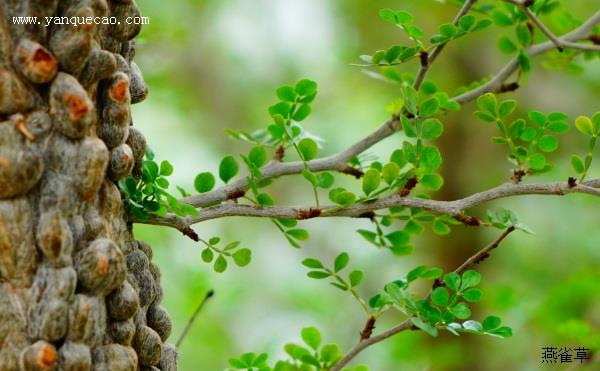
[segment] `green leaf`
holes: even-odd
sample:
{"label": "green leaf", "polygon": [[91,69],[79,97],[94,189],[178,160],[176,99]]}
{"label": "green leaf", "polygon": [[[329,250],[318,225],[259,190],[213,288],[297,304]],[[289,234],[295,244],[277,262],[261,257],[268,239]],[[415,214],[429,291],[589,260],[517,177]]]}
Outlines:
{"label": "green leaf", "polygon": [[194,184],[195,189],[200,193],[204,193],[212,190],[215,184],[215,178],[213,174],[209,172],[204,172],[199,174],[195,177]]}
{"label": "green leaf", "polygon": [[416,138],[417,134],[412,122],[407,118],[405,116],[401,116],[401,122],[403,130],[407,137],[412,138]]}
{"label": "green leaf", "polygon": [[583,161],[580,156],[574,155],[572,155],[571,160],[571,164],[575,171],[579,174],[583,173],[585,170],[584,164]]}
{"label": "green leaf", "polygon": [[417,105],[418,95],[415,89],[411,86],[406,86],[403,90],[403,96],[406,110],[414,115],[417,115]]}
{"label": "green leaf", "polygon": [[349,256],[347,253],[343,252],[336,257],[334,263],[334,272],[338,272],[345,268],[349,262]]}
{"label": "green leaf", "polygon": [[312,184],[313,186],[317,186],[317,178],[315,174],[308,169],[306,168],[305,167],[302,171],[302,176]]}
{"label": "green leaf", "polygon": [[236,176],[239,170],[239,166],[237,162],[233,156],[229,155],[221,160],[219,167],[219,176],[222,181],[226,183],[234,177]]}
{"label": "green leaf", "polygon": [[530,45],[532,40],[532,36],[528,28],[525,24],[521,23],[516,27],[516,32],[517,38],[522,47],[526,48]]}
{"label": "green leaf", "polygon": [[436,97],[432,97],[421,104],[419,112],[420,117],[425,117],[430,116],[436,113],[439,107],[439,102]]}
{"label": "green leaf", "polygon": [[527,73],[531,71],[531,60],[530,58],[525,52],[521,51],[518,56],[518,62],[520,67],[523,72]]}
{"label": "green leaf", "polygon": [[494,94],[490,93],[486,93],[478,98],[477,101],[477,106],[482,110],[490,114],[494,117],[498,116],[497,115],[497,100]]}
{"label": "green leaf", "polygon": [[505,36],[500,36],[502,37],[499,37],[497,45],[499,50],[503,53],[507,54],[511,54],[515,53],[518,49],[511,39]]}
{"label": "green leaf", "polygon": [[437,119],[429,119],[422,122],[421,134],[423,139],[430,140],[434,140],[440,137],[443,132],[444,127],[442,123]]}
{"label": "green leaf", "polygon": [[404,245],[409,243],[410,241],[410,236],[407,232],[401,231],[395,231],[384,236],[392,245]]}
{"label": "green leaf", "polygon": [[545,156],[539,153],[536,153],[531,156],[529,161],[530,167],[534,170],[543,170],[546,165],[546,160]]}
{"label": "green leaf", "polygon": [[311,113],[312,112],[311,107],[307,104],[301,104],[301,105],[297,107],[292,117],[294,121],[300,122],[307,118]]}
{"label": "green leaf", "polygon": [[382,19],[395,24],[407,24],[413,22],[413,17],[410,13],[403,11],[395,11],[388,8],[379,10],[379,14]]}
{"label": "green leaf", "polygon": [[513,113],[516,107],[516,101],[514,100],[505,100],[499,105],[498,110],[499,117],[503,119]]}
{"label": "green leaf", "polygon": [[440,167],[442,163],[442,159],[441,154],[437,147],[433,146],[427,146],[422,149],[421,156],[421,165],[426,169],[430,170],[434,170]]}
{"label": "green leaf", "polygon": [[358,270],[353,270],[349,275],[349,279],[351,287],[355,287],[359,285],[362,281],[363,277],[363,272]]}
{"label": "green leaf", "polygon": [[261,193],[257,195],[257,201],[260,205],[265,206],[269,206],[274,204],[274,200],[271,197],[271,196],[265,193]]}
{"label": "green leaf", "polygon": [[514,21],[507,15],[503,12],[499,10],[495,10],[492,14],[491,17],[494,22],[499,26],[504,27],[510,26],[514,24]]}
{"label": "green leaf", "polygon": [[160,177],[156,179],[156,184],[160,187],[164,189],[166,189],[169,187],[169,183],[167,179],[163,177]]}
{"label": "green leaf", "polygon": [[319,173],[316,175],[317,179],[317,186],[325,189],[329,188],[334,184],[335,180],[334,176],[331,173],[327,172],[321,172],[323,173]]}
{"label": "green leaf", "polygon": [[443,222],[439,220],[435,220],[432,225],[433,232],[439,235],[444,235],[448,234],[452,231],[451,230],[449,226]]}
{"label": "green leaf", "polygon": [[383,167],[382,171],[381,176],[385,182],[389,185],[391,185],[398,177],[400,172],[400,168],[399,167],[396,163],[392,162],[390,162]]}
{"label": "green leaf", "polygon": [[282,86],[276,90],[276,93],[277,97],[283,101],[290,102],[295,102],[296,98],[297,98],[297,94],[294,87],[290,86]]}
{"label": "green leaf", "polygon": [[303,79],[297,83],[295,89],[297,94],[301,96],[311,96],[316,93],[317,93],[317,89],[318,87],[316,82],[311,80],[305,79]]}
{"label": "green leaf", "polygon": [[213,267],[215,271],[215,272],[220,273],[224,272],[226,270],[227,266],[228,265],[226,260],[223,255],[219,254],[218,258],[216,259]]}
{"label": "green leaf", "polygon": [[213,251],[208,247],[203,250],[202,249],[201,257],[204,262],[208,263],[212,262],[212,261],[214,257]]}
{"label": "green leaf", "polygon": [[548,120],[548,118],[542,112],[536,111],[529,111],[528,114],[529,119],[533,122],[541,126],[545,125],[545,124]]}
{"label": "green leaf", "polygon": [[293,106],[289,103],[285,102],[280,102],[276,104],[269,107],[269,113],[271,117],[275,118],[279,116],[283,117],[284,119],[289,117],[292,107]]}
{"label": "green leaf", "polygon": [[404,152],[402,149],[398,149],[394,151],[390,157],[390,161],[396,163],[400,169],[404,167],[407,163],[406,156],[405,158]]}
{"label": "green leaf", "polygon": [[147,160],[143,162],[143,175],[146,181],[152,181],[158,177],[159,173],[159,167],[157,163],[153,161],[149,160]]}
{"label": "green leaf", "polygon": [[314,279],[323,279],[327,278],[331,276],[331,274],[326,272],[320,271],[311,271],[307,273],[307,276]]}
{"label": "green leaf", "polygon": [[537,130],[532,127],[525,127],[521,133],[520,138],[525,141],[529,142],[533,140],[537,135]]}
{"label": "green leaf", "polygon": [[315,141],[309,138],[303,138],[298,144],[298,148],[301,154],[304,161],[309,161],[317,157],[318,151],[317,145]]}
{"label": "green leaf", "polygon": [[232,256],[234,261],[239,267],[243,267],[247,265],[251,262],[251,258],[252,254],[250,249],[244,248],[237,250]]}
{"label": "green leaf", "polygon": [[343,191],[336,194],[335,199],[332,198],[332,201],[338,204],[343,206],[347,206],[353,204],[356,200],[356,196],[353,192],[343,190]]}
{"label": "green leaf", "polygon": [[453,314],[455,316],[460,319],[466,319],[470,317],[471,316],[471,312],[467,304],[463,302],[461,302],[449,308],[448,307],[449,312]]}
{"label": "green leaf", "polygon": [[586,135],[591,137],[596,136],[594,130],[592,121],[588,117],[584,116],[579,116],[575,121],[575,126],[577,130]]}
{"label": "green leaf", "polygon": [[398,256],[406,256],[411,255],[414,251],[415,249],[413,245],[409,244],[406,244],[402,245],[394,245],[390,247],[391,252],[395,255]]}
{"label": "green leaf", "polygon": [[302,340],[310,347],[315,350],[317,350],[321,342],[321,336],[317,328],[311,327],[307,327],[302,329],[301,334]]}
{"label": "green leaf", "polygon": [[499,337],[506,338],[511,337],[512,335],[512,330],[510,327],[504,326],[495,330],[489,331],[488,334],[495,335]]}
{"label": "green leaf", "polygon": [[365,194],[368,195],[379,188],[381,177],[380,173],[377,169],[371,168],[365,172],[362,181],[362,189]]}
{"label": "green leaf", "polygon": [[448,290],[444,287],[437,287],[432,291],[431,295],[431,299],[433,303],[441,307],[446,307],[448,304],[449,298],[450,296]]}
{"label": "green leaf", "polygon": [[547,152],[551,152],[555,151],[558,147],[559,146],[558,141],[556,137],[552,135],[545,135],[540,138],[540,139],[538,143],[538,146],[542,151]]}
{"label": "green leaf", "polygon": [[482,325],[484,331],[488,331],[496,329],[500,326],[501,322],[500,318],[496,316],[488,316],[483,320]]}
{"label": "green leaf", "polygon": [[249,154],[248,158],[250,162],[254,165],[259,168],[264,165],[267,161],[267,154],[266,149],[262,146],[257,146],[252,148]]}
{"label": "green leaf", "polygon": [[163,176],[168,176],[172,174],[173,172],[173,166],[166,160],[165,160],[161,162],[160,167],[160,175]]}
{"label": "green leaf", "polygon": [[466,15],[462,17],[461,17],[459,21],[459,26],[462,30],[467,31],[468,31],[474,26],[476,22],[476,18],[474,16],[470,15]]}
{"label": "green leaf", "polygon": [[438,331],[435,327],[419,318],[420,317],[411,317],[410,319],[413,324],[413,325],[429,334],[430,336],[437,337],[438,333]]}
{"label": "green leaf", "polygon": [[480,273],[474,270],[468,270],[462,274],[462,281],[461,290],[463,290],[476,286],[480,283],[481,279],[481,277]]}
{"label": "green leaf", "polygon": [[526,126],[526,124],[525,120],[521,119],[517,119],[509,125],[508,134],[511,138],[519,138],[523,132]]}
{"label": "green leaf", "polygon": [[449,288],[454,291],[458,291],[460,287],[461,278],[458,274],[454,272],[450,272],[444,276],[444,281],[448,287]]}
{"label": "green leaf", "polygon": [[425,174],[419,181],[419,183],[429,190],[436,191],[442,188],[444,181],[442,177],[438,174],[431,173],[433,174]]}
{"label": "green leaf", "polygon": [[307,258],[302,261],[302,265],[303,265],[309,268],[316,269],[320,269],[325,267],[323,265],[319,260],[311,258]]}
{"label": "green leaf", "polygon": [[303,241],[308,239],[309,238],[309,234],[306,230],[297,228],[299,229],[290,229],[286,231],[286,234],[298,240]]}
{"label": "green leaf", "polygon": [[487,28],[492,25],[493,22],[489,19],[483,19],[479,21],[478,21],[476,25],[471,31],[474,32],[483,30]]}
{"label": "green leaf", "polygon": [[480,300],[482,295],[482,294],[481,290],[475,288],[471,288],[461,293],[461,296],[466,300],[470,302],[476,302]]}
{"label": "green leaf", "polygon": [[441,35],[450,39],[454,37],[458,32],[458,28],[456,28],[456,26],[451,23],[446,23],[440,26],[440,34],[443,34]]}
{"label": "green leaf", "polygon": [[[332,364],[336,361],[341,357],[341,351],[338,345],[334,344],[327,344],[322,347],[320,354],[321,352],[321,360],[326,363],[331,364]],[[353,370],[356,371],[360,371],[358,370]],[[369,370],[365,370],[363,371],[367,371]]]}

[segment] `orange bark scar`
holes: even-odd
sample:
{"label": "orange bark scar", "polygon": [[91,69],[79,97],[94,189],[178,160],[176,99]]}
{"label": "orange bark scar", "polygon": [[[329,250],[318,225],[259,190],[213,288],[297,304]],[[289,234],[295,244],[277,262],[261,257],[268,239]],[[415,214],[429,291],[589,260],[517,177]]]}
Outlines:
{"label": "orange bark scar", "polygon": [[99,273],[103,275],[107,273],[108,269],[108,261],[106,257],[105,256],[101,256],[99,259],[98,264],[98,269]]}
{"label": "orange bark scar", "polygon": [[116,101],[121,102],[125,102],[126,100],[129,87],[129,84],[127,80],[123,79],[115,84],[112,88],[110,92],[111,98]]}
{"label": "orange bark scar", "polygon": [[38,360],[38,364],[40,367],[49,368],[55,365],[57,358],[56,350],[51,346],[46,344],[41,348]]}
{"label": "orange bark scar", "polygon": [[87,114],[89,112],[89,108],[87,104],[83,98],[74,94],[66,93],[64,97],[69,109],[70,113],[70,117],[72,121],[77,121]]}

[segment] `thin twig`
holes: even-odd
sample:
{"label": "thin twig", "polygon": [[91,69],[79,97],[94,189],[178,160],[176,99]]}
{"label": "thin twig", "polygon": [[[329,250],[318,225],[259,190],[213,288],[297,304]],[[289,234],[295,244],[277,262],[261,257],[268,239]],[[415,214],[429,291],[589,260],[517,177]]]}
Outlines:
{"label": "thin twig", "polygon": [[[488,82],[478,87],[460,95],[451,98],[461,104],[472,101],[481,95],[490,92],[498,92],[505,82],[519,67],[518,57],[515,57],[510,61]],[[580,44],[576,44],[575,42],[588,39],[590,33],[596,24],[600,23],[600,11],[598,11],[593,15],[578,28],[559,38],[562,44],[569,48],[579,49],[583,48],[594,47],[594,45]],[[529,56],[535,56],[556,48],[555,44],[552,41],[531,45],[526,51]]]}
{"label": "thin twig", "polygon": [[[408,319],[379,335],[364,339],[361,335],[361,339],[330,371],[339,371],[361,352],[368,347],[406,330],[414,330],[418,329],[412,324],[410,317]],[[456,273],[461,274],[485,258],[493,249],[497,248],[502,241],[511,233],[516,229],[512,226],[507,229],[497,238],[490,244],[485,247],[469,258],[454,271]],[[427,297],[431,294],[429,293]]]}
{"label": "thin twig", "polygon": [[[413,86],[414,90],[419,90],[419,89],[425,78],[430,67],[445,47],[448,42],[444,42],[435,47],[428,56],[426,63],[422,63],[417,73]],[[468,13],[477,0],[467,0],[456,15],[452,23],[456,26],[459,22],[462,17]]]}
{"label": "thin twig", "polygon": [[553,34],[553,33],[537,16],[529,7],[527,4],[522,1],[518,0],[504,0],[510,3],[519,7],[535,24],[542,32],[555,46],[558,50],[562,52],[564,50],[565,46],[561,40]]}
{"label": "thin twig", "polygon": [[209,290],[192,315],[185,327],[182,333],[176,343],[176,347],[179,348],[180,345],[188,333],[191,327],[204,306],[208,300],[209,299],[214,296],[214,292],[213,290]]}
{"label": "thin twig", "polygon": [[511,233],[516,230],[514,226],[511,226],[505,230],[498,238],[488,245],[469,258],[462,264],[458,268],[453,271],[460,275],[485,259],[489,256],[491,251],[498,247],[501,242]]}

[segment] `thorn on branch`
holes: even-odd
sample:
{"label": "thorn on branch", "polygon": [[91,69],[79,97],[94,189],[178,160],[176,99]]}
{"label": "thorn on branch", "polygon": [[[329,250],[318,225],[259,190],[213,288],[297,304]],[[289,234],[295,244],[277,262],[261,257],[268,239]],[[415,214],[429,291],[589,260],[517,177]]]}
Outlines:
{"label": "thorn on branch", "polygon": [[199,237],[197,234],[191,227],[188,226],[179,230],[183,233],[181,234],[183,234],[191,239],[196,242],[199,242]]}
{"label": "thorn on branch", "polygon": [[237,200],[237,199],[242,197],[245,195],[245,191],[242,189],[234,189],[236,190],[229,191],[227,194],[227,199],[230,200]]}
{"label": "thorn on branch", "polygon": [[298,210],[297,220],[303,220],[318,217],[321,215],[321,209],[315,208],[309,208],[307,209],[302,209]]}
{"label": "thorn on branch", "polygon": [[569,177],[568,180],[568,186],[571,188],[575,188],[573,187],[577,186],[577,182],[575,178],[573,177]]}
{"label": "thorn on branch", "polygon": [[453,218],[461,222],[466,225],[471,226],[480,226],[481,224],[480,220],[476,217],[471,216],[459,213],[454,215],[453,214]]}
{"label": "thorn on branch", "polygon": [[418,183],[418,180],[416,176],[414,176],[408,180],[402,189],[400,189],[399,194],[401,197],[405,197],[409,195],[412,189],[414,189]]}
{"label": "thorn on branch", "polygon": [[427,68],[429,65],[429,55],[427,51],[423,50],[419,53],[420,61],[420,63],[423,68]]}
{"label": "thorn on branch", "polygon": [[364,328],[360,334],[360,337],[361,341],[368,340],[371,336],[375,327],[376,319],[376,318],[372,316],[370,317],[369,317],[366,323]]}
{"label": "thorn on branch", "polygon": [[511,92],[517,90],[520,86],[518,82],[511,82],[513,83],[503,84],[501,85],[499,89],[499,92],[502,93]]}
{"label": "thorn on branch", "polygon": [[511,178],[511,179],[515,184],[519,184],[522,180],[522,179],[526,174],[526,172],[524,170],[520,169],[513,171],[513,175]]}
{"label": "thorn on branch", "polygon": [[596,35],[590,35],[588,39],[594,44],[596,45],[600,45],[600,34]]}
{"label": "thorn on branch", "polygon": [[370,211],[363,213],[358,216],[358,218],[367,218],[372,220],[374,219],[376,215],[375,212],[371,211]]}
{"label": "thorn on branch", "polygon": [[285,149],[283,145],[280,145],[277,149],[275,153],[274,160],[278,162],[281,162],[283,158],[285,153]]}
{"label": "thorn on branch", "polygon": [[527,8],[528,8],[534,4],[535,0],[524,0],[523,2],[523,6]]}
{"label": "thorn on branch", "polygon": [[349,166],[348,166],[341,170],[342,173],[356,177],[357,179],[361,178],[364,174],[360,169]]}

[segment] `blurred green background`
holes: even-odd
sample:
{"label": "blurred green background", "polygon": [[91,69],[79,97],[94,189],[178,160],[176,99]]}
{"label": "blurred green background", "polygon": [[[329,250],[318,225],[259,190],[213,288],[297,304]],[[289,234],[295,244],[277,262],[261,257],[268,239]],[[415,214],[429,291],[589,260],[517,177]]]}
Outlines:
{"label": "blurred green background", "polygon": [[[269,123],[267,108],[276,101],[274,89],[305,77],[319,81],[320,92],[305,128],[326,140],[321,154],[334,154],[378,127],[388,116],[385,105],[399,96],[399,86],[376,81],[348,64],[359,62],[358,56],[407,41],[401,32],[378,18],[380,7],[409,10],[429,34],[453,18],[458,6],[435,0],[169,0],[139,0],[139,7],[151,20],[139,37],[137,59],[151,91],[147,101],[134,107],[134,124],[142,129],[159,160],[168,159],[176,167],[172,182],[192,191],[194,175],[201,171],[216,171],[220,158],[227,154],[247,153],[250,147],[227,138],[224,128],[255,130]],[[360,292],[368,298],[386,283],[403,276],[413,266],[425,264],[451,270],[472,253],[494,239],[497,232],[457,226],[449,236],[436,237],[429,230],[416,240],[416,254],[401,259],[365,243],[354,230],[370,227],[367,220],[310,220],[301,224],[311,232],[311,239],[298,250],[291,247],[268,220],[235,218],[204,223],[194,227],[204,239],[219,235],[226,242],[237,240],[253,250],[253,262],[246,268],[231,267],[221,275],[199,259],[202,246],[164,227],[136,226],[136,237],[151,242],[163,274],[166,307],[173,317],[174,327],[171,341],[175,341],[208,288],[217,293],[200,315],[180,350],[180,370],[224,370],[228,358],[248,351],[267,352],[274,357],[284,357],[283,343],[299,340],[299,331],[306,326],[320,327],[325,342],[337,342],[345,351],[355,343],[365,321],[362,311],[349,296],[322,281],[310,280],[300,262],[308,256],[331,261],[341,250],[351,253],[351,266],[367,272]],[[446,333],[435,339],[418,332],[404,333],[365,351],[356,359],[376,371],[431,370],[568,369],[568,365],[541,365],[542,346],[600,348],[600,238],[598,213],[600,201],[580,194],[564,197],[522,197],[493,202],[473,212],[482,215],[486,208],[505,207],[512,210],[538,234],[515,233],[479,268],[483,275],[484,299],[475,306],[474,319],[495,313],[514,329],[514,337],[506,340],[468,335],[457,338]],[[451,200],[501,183],[510,176],[504,148],[489,141],[496,129],[474,118],[472,103],[460,112],[443,117],[446,128],[441,144],[446,187],[433,197]],[[521,114],[531,109],[568,112],[572,118],[600,110],[600,60],[591,61],[578,75],[547,71],[538,57],[527,85],[514,94],[519,100]],[[461,85],[492,74],[508,60],[496,50],[497,36],[508,31],[495,27],[452,43],[433,67],[429,78],[450,94]],[[584,152],[585,140],[574,131],[564,135],[559,151],[551,156],[557,166],[553,172],[536,181],[566,179],[570,174],[569,154]],[[293,178],[278,181],[269,190],[279,204],[291,205],[310,204],[311,188]],[[597,1],[565,1],[571,12],[582,19],[598,8]],[[399,133],[368,152],[384,158],[403,140]],[[387,314],[377,325],[380,331],[401,319]],[[417,65],[403,65],[401,72],[415,72]],[[600,166],[595,164],[592,176],[600,176]]]}

